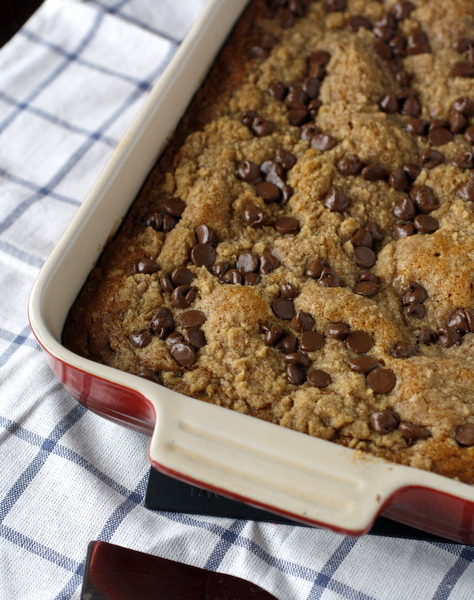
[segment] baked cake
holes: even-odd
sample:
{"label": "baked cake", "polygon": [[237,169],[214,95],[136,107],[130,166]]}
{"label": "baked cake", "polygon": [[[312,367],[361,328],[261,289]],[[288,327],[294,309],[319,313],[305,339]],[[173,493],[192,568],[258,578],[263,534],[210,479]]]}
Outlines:
{"label": "baked cake", "polygon": [[118,232],[104,252],[72,308],[64,330],[64,345],[82,356],[152,380],[184,394],[396,462],[474,483],[474,10],[473,0],[256,0],[250,3]]}

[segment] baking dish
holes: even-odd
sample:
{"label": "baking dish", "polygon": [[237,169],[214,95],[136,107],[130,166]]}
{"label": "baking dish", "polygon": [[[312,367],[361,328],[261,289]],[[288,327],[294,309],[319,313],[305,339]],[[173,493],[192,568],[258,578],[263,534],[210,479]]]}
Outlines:
{"label": "baking dish", "polygon": [[248,1],[209,0],[192,29],[156,85],[37,278],[30,297],[29,316],[32,329],[53,371],[71,394],[92,411],[112,420],[152,434],[149,450],[150,464],[163,472],[183,480],[305,523],[329,528],[340,533],[357,536],[367,532],[379,514],[444,537],[465,543],[474,543],[474,487],[431,473],[382,461],[324,441],[179,394],[152,382],[85,359],[70,352],[61,345],[61,334],[68,311],[107,241],[118,227],[224,40]]}

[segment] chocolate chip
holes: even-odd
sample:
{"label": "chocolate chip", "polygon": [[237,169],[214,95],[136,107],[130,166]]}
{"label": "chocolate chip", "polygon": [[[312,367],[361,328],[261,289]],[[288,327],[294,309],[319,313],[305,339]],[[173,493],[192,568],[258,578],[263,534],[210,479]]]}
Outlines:
{"label": "chocolate chip", "polygon": [[225,284],[232,284],[236,285],[238,284],[242,284],[243,280],[242,275],[237,269],[233,268],[226,271],[219,279],[220,283]]}
{"label": "chocolate chip", "polygon": [[362,356],[360,357],[355,357],[349,358],[348,362],[350,369],[356,372],[367,374],[378,366],[379,362],[375,357],[369,356]]}
{"label": "chocolate chip", "polygon": [[391,391],[395,385],[396,381],[395,375],[390,369],[378,367],[368,373],[366,381],[369,388],[373,390],[376,394],[385,394]]}
{"label": "chocolate chip", "polygon": [[244,285],[257,285],[260,283],[261,279],[260,275],[257,273],[252,273],[254,272],[250,273],[244,273],[243,276],[243,281]]}
{"label": "chocolate chip", "polygon": [[324,268],[321,274],[318,279],[318,283],[324,286],[329,287],[339,287],[340,283],[339,277],[333,269],[329,267]]}
{"label": "chocolate chip", "polygon": [[274,346],[282,337],[285,333],[285,329],[278,325],[273,325],[266,331],[265,336],[265,341],[268,346]]}
{"label": "chocolate chip", "polygon": [[346,10],[347,8],[347,0],[324,0],[324,9],[328,12],[341,12]]}
{"label": "chocolate chip", "polygon": [[399,425],[400,420],[398,416],[394,411],[387,409],[388,410],[377,411],[371,414],[369,419],[371,427],[375,433],[382,435],[387,434],[397,429]]}
{"label": "chocolate chip", "polygon": [[411,223],[398,223],[394,225],[394,234],[397,239],[407,237],[413,235],[417,233],[415,226]]}
{"label": "chocolate chip", "polygon": [[454,42],[452,46],[454,50],[461,54],[471,49],[473,45],[473,40],[472,40],[468,38],[462,37],[460,38]]}
{"label": "chocolate chip", "polygon": [[377,19],[374,23],[373,29],[376,36],[386,42],[387,42],[394,36],[397,24],[392,13],[384,13],[381,17]]}
{"label": "chocolate chip", "polygon": [[425,344],[426,345],[430,345],[436,342],[438,338],[438,336],[437,332],[436,332],[431,329],[427,327],[422,327],[420,331],[418,339],[419,343]]}
{"label": "chocolate chip", "polygon": [[416,347],[411,345],[403,341],[401,341],[396,343],[396,344],[389,352],[391,356],[398,358],[408,358],[415,355],[417,351]]}
{"label": "chocolate chip", "polygon": [[278,164],[282,166],[285,171],[289,170],[296,164],[297,160],[295,156],[291,153],[281,148],[280,148],[275,151],[275,160]]}
{"label": "chocolate chip", "polygon": [[184,312],[179,316],[178,321],[179,325],[184,329],[189,329],[199,327],[205,322],[206,318],[202,312],[198,310],[191,310]]}
{"label": "chocolate chip", "polygon": [[303,107],[297,108],[292,108],[287,111],[286,115],[290,124],[297,127],[301,126],[309,120],[309,112],[307,108]]}
{"label": "chocolate chip", "polygon": [[300,340],[300,349],[307,352],[311,352],[316,351],[320,349],[324,346],[325,341],[324,337],[321,333],[314,331],[303,331]]}
{"label": "chocolate chip", "polygon": [[176,269],[171,273],[171,279],[174,285],[175,286],[186,285],[190,285],[195,277],[194,273],[185,267],[180,267]]}
{"label": "chocolate chip", "polygon": [[272,272],[280,266],[280,261],[272,254],[266,251],[262,256],[260,260],[260,273],[264,274],[268,274]]}
{"label": "chocolate chip", "polygon": [[[392,93],[389,93],[380,100],[379,105],[382,111],[388,114],[396,114],[399,110],[399,104],[396,95]],[[391,56],[391,51],[389,46],[383,42],[379,41],[374,44],[374,48],[379,55],[381,53],[388,56],[387,61]]]}
{"label": "chocolate chip", "polygon": [[148,215],[145,220],[145,224],[147,227],[149,226],[158,231],[162,230],[163,226],[163,215],[160,213],[155,212]]}
{"label": "chocolate chip", "polygon": [[355,16],[351,17],[348,23],[348,28],[351,32],[356,33],[361,27],[369,30],[372,29],[372,25],[370,21],[366,18],[360,15]]}
{"label": "chocolate chip", "polygon": [[419,161],[420,166],[426,169],[430,170],[441,164],[443,164],[445,160],[443,154],[437,151],[432,149],[428,149],[421,154]]}
{"label": "chocolate chip", "polygon": [[248,252],[239,255],[236,262],[236,268],[241,274],[253,272],[257,271],[259,267],[259,258],[252,253]]}
{"label": "chocolate chip", "polygon": [[434,127],[428,134],[428,139],[431,144],[435,146],[441,146],[453,141],[454,138],[452,133],[449,129],[442,127]]}
{"label": "chocolate chip", "polygon": [[403,198],[396,203],[393,209],[393,212],[396,217],[404,221],[410,221],[414,219],[417,213],[415,206],[412,200],[408,196],[404,196]]}
{"label": "chocolate chip", "polygon": [[294,330],[301,333],[305,332],[309,332],[314,326],[315,322],[311,314],[299,309],[291,320],[290,325]]}
{"label": "chocolate chip", "polygon": [[200,349],[206,345],[206,340],[204,332],[198,328],[191,328],[184,333],[184,342],[189,345],[196,349]]}
{"label": "chocolate chip", "polygon": [[376,261],[376,256],[373,250],[364,246],[359,246],[354,249],[354,258],[356,262],[360,267],[368,269],[375,265]]}
{"label": "chocolate chip", "polygon": [[305,123],[301,128],[301,133],[300,135],[301,139],[309,141],[317,134],[320,133],[319,131],[314,124],[315,123]]}
{"label": "chocolate chip", "polygon": [[278,38],[273,34],[269,32],[266,32],[262,37],[260,44],[264,49],[269,50],[273,49],[276,45],[278,42]]}
{"label": "chocolate chip", "polygon": [[406,173],[403,168],[399,168],[390,174],[389,179],[389,184],[394,190],[404,192],[408,190],[409,184],[408,177]]}
{"label": "chocolate chip", "polygon": [[158,271],[160,267],[154,260],[147,258],[142,258],[134,263],[131,270],[132,274],[150,274],[154,273]]}
{"label": "chocolate chip", "polygon": [[324,331],[325,337],[333,339],[341,340],[341,341],[345,340],[350,331],[349,325],[341,322],[336,323],[332,323],[327,326]]}
{"label": "chocolate chip", "polygon": [[431,234],[435,232],[439,228],[439,224],[438,220],[430,215],[422,214],[416,216],[413,222],[416,228],[420,233],[424,233]]}
{"label": "chocolate chip", "polygon": [[407,54],[412,55],[417,55],[423,53],[429,53],[431,50],[427,35],[420,29],[418,29],[408,36],[407,41]]}
{"label": "chocolate chip", "polygon": [[306,380],[306,374],[302,367],[296,364],[289,364],[286,369],[287,381],[292,384],[297,385],[302,385]]}
{"label": "chocolate chip", "polygon": [[414,163],[406,163],[408,164],[404,164],[402,168],[403,168],[408,177],[410,181],[415,181],[423,169],[418,165]]}
{"label": "chocolate chip", "polygon": [[407,315],[418,319],[422,319],[426,316],[426,311],[425,307],[421,304],[415,303],[410,305],[409,305],[406,311]]}
{"label": "chocolate chip", "polygon": [[466,316],[466,320],[469,328],[469,332],[474,333],[474,309],[468,308],[464,308],[464,312]]}
{"label": "chocolate chip", "polygon": [[245,125],[250,128],[254,119],[258,117],[258,113],[256,111],[248,110],[243,113],[241,118],[241,122]]}
{"label": "chocolate chip", "polygon": [[269,51],[260,46],[254,46],[250,48],[249,53],[250,58],[255,58],[264,60],[269,57]]}
{"label": "chocolate chip", "polygon": [[297,338],[292,334],[285,334],[275,345],[275,347],[280,350],[286,354],[292,353],[296,351],[298,343]]}
{"label": "chocolate chip", "polygon": [[439,208],[439,202],[435,196],[433,190],[429,187],[425,185],[421,185],[413,188],[410,192],[410,197],[414,202],[419,212],[427,214]]}
{"label": "chocolate chip", "polygon": [[170,350],[170,354],[179,365],[183,367],[188,367],[195,363],[196,359],[196,353],[194,348],[190,345],[186,343],[179,342],[172,345]]}
{"label": "chocolate chip", "polygon": [[182,199],[175,197],[167,199],[162,202],[162,210],[169,215],[173,217],[180,217],[182,214],[186,206],[185,202]]}
{"label": "chocolate chip", "polygon": [[418,117],[421,113],[422,108],[420,103],[418,99],[414,96],[410,96],[404,101],[400,111],[400,113],[404,115],[408,115],[414,117]]}
{"label": "chocolate chip", "polygon": [[285,355],[284,359],[287,363],[292,364],[297,364],[307,369],[311,364],[311,360],[305,352],[297,351],[299,352],[290,353]]}
{"label": "chocolate chip", "polygon": [[367,281],[375,283],[378,285],[380,283],[380,279],[372,272],[366,271],[368,272],[363,273],[358,277],[358,281]]}
{"label": "chocolate chip", "polygon": [[170,310],[164,307],[160,307],[157,311],[152,317],[150,321],[150,329],[155,335],[161,339],[164,339],[174,330],[175,326],[173,316]]}
{"label": "chocolate chip", "polygon": [[262,179],[260,171],[260,167],[256,164],[249,160],[243,160],[238,165],[238,176],[242,181],[253,184],[256,184],[262,181]]}
{"label": "chocolate chip", "polygon": [[171,278],[171,274],[165,274],[161,276],[160,277],[160,285],[163,291],[167,293],[171,294],[175,288],[175,286]]}
{"label": "chocolate chip", "polygon": [[465,131],[463,136],[466,141],[471,145],[474,145],[474,126],[469,126]]}
{"label": "chocolate chip", "polygon": [[377,283],[370,281],[360,281],[353,287],[353,292],[359,295],[366,297],[372,297],[376,295],[380,290],[379,286]]}
{"label": "chocolate chip", "polygon": [[402,69],[395,74],[395,78],[398,83],[402,88],[406,88],[410,85],[412,78],[412,74],[411,74],[406,71]]}
{"label": "chocolate chip", "polygon": [[276,316],[282,319],[291,320],[295,315],[295,310],[293,302],[291,299],[288,299],[279,297],[275,299],[272,303],[272,308]]}
{"label": "chocolate chip", "polygon": [[251,227],[255,229],[261,228],[266,224],[267,220],[267,215],[265,211],[261,208],[255,205],[251,205],[245,208],[243,215],[244,222]]}
{"label": "chocolate chip", "polygon": [[336,166],[340,174],[345,175],[358,175],[362,171],[363,165],[359,158],[357,154],[351,154],[345,156],[338,161]]}
{"label": "chocolate chip", "polygon": [[159,374],[151,370],[147,370],[139,373],[138,376],[145,379],[149,380],[155,383],[161,384],[162,382],[160,378]]}
{"label": "chocolate chip", "polygon": [[282,234],[289,234],[298,232],[300,228],[299,220],[293,217],[285,216],[277,219],[274,226],[277,231]]}
{"label": "chocolate chip", "polygon": [[275,16],[275,19],[279,26],[285,29],[294,26],[295,18],[293,14],[289,9],[285,8],[279,8]]}
{"label": "chocolate chip", "polygon": [[366,228],[360,228],[354,232],[351,238],[351,242],[353,246],[364,246],[370,248],[372,247],[373,241],[372,237],[370,233]]}
{"label": "chocolate chip", "polygon": [[351,201],[339,188],[333,187],[329,192],[329,193],[324,196],[322,200],[325,207],[334,212],[343,212],[351,205]]}
{"label": "chocolate chip", "polygon": [[392,8],[392,12],[394,16],[394,18],[398,21],[404,20],[412,11],[416,7],[412,3],[407,0],[401,0],[395,4]]}
{"label": "chocolate chip", "polygon": [[331,57],[330,53],[324,50],[313,51],[308,53],[308,59],[309,63],[320,66],[325,66],[329,62]]}
{"label": "chocolate chip", "polygon": [[474,65],[470,62],[462,61],[458,61],[453,65],[452,70],[452,75],[455,77],[471,78],[474,77]]}
{"label": "chocolate chip", "polygon": [[359,354],[362,354],[369,351],[373,344],[373,340],[371,336],[367,332],[360,330],[356,330],[349,333],[345,339],[345,343],[348,348],[353,351]]}
{"label": "chocolate chip", "polygon": [[409,282],[407,291],[405,293],[402,298],[402,302],[406,305],[415,304],[422,304],[429,297],[424,287],[414,282]]}
{"label": "chocolate chip", "polygon": [[460,445],[467,447],[474,446],[474,424],[468,423],[457,427],[455,437],[456,442]]}
{"label": "chocolate chip", "polygon": [[311,139],[311,147],[320,150],[321,152],[325,152],[331,149],[337,145],[337,141],[331,136],[327,134],[323,133],[316,133]]}
{"label": "chocolate chip", "polygon": [[258,116],[253,119],[250,127],[253,133],[258,137],[263,137],[269,135],[273,132],[275,128],[274,124],[266,120],[259,116]]}
{"label": "chocolate chip", "polygon": [[449,116],[449,123],[451,132],[454,134],[460,133],[465,130],[468,124],[468,120],[464,114],[456,110],[452,110]]}
{"label": "chocolate chip", "polygon": [[288,88],[282,81],[278,81],[273,83],[269,86],[268,91],[274,98],[282,102],[287,94]]}
{"label": "chocolate chip", "polygon": [[362,169],[361,175],[365,180],[372,181],[387,180],[390,174],[387,168],[380,164],[376,163],[371,164],[367,165]]}
{"label": "chocolate chip", "polygon": [[314,369],[308,372],[307,377],[308,384],[309,384],[313,387],[320,388],[324,388],[328,386],[332,383],[332,379],[330,375],[326,372],[322,370]]}
{"label": "chocolate chip", "polygon": [[258,195],[267,203],[279,201],[280,197],[280,190],[275,184],[268,181],[264,181],[255,185],[255,189]]}
{"label": "chocolate chip", "polygon": [[448,348],[461,342],[462,338],[461,334],[458,330],[453,327],[447,325],[443,327],[438,328],[438,344],[443,347]]}
{"label": "chocolate chip", "polygon": [[283,182],[284,183],[285,172],[282,166],[277,162],[273,160],[265,160],[260,166],[260,170],[264,177],[265,181],[269,182],[276,185],[279,188]]}
{"label": "chocolate chip", "polygon": [[195,229],[195,233],[199,244],[200,243],[206,244],[207,243],[215,246],[218,242],[217,236],[211,228],[206,225],[202,224],[203,225],[198,225]]}
{"label": "chocolate chip", "polygon": [[131,343],[136,347],[140,349],[146,347],[149,343],[151,339],[150,331],[147,329],[137,334],[130,333],[128,337]]}
{"label": "chocolate chip", "polygon": [[462,200],[467,201],[474,201],[474,179],[469,179],[467,183],[464,184],[457,189],[456,193]]}
{"label": "chocolate chip", "polygon": [[285,283],[280,284],[280,293],[283,298],[295,298],[299,295],[299,291],[290,283]]}
{"label": "chocolate chip", "polygon": [[378,225],[374,222],[370,221],[366,223],[365,228],[371,235],[373,240],[375,243],[383,241],[383,232],[379,225]]}
{"label": "chocolate chip", "polygon": [[316,279],[320,277],[324,269],[329,267],[328,263],[323,259],[316,259],[310,263],[305,272],[306,276]]}
{"label": "chocolate chip", "polygon": [[420,426],[404,422],[401,422],[398,428],[403,438],[406,439],[409,445],[413,444],[417,440],[423,439],[427,439],[431,436],[431,432],[427,428]]}
{"label": "chocolate chip", "polygon": [[291,108],[299,108],[307,103],[309,99],[307,93],[301,88],[291,86],[289,91],[284,101],[285,105]]}
{"label": "chocolate chip", "polygon": [[213,265],[215,261],[216,257],[216,252],[214,248],[211,244],[207,243],[198,243],[192,248],[190,256],[193,263],[197,266],[204,266],[209,267]]}
{"label": "chocolate chip", "polygon": [[172,345],[179,342],[183,342],[185,337],[181,334],[177,332],[172,332],[165,338],[165,342],[169,345]]}
{"label": "chocolate chip", "polygon": [[163,217],[163,222],[162,229],[164,233],[167,233],[172,230],[176,226],[177,222],[177,220],[172,216],[168,214],[164,214]]}
{"label": "chocolate chip", "polygon": [[474,168],[474,152],[464,152],[456,157],[451,163],[456,166],[462,170],[470,170]]}
{"label": "chocolate chip", "polygon": [[174,290],[171,295],[171,301],[174,306],[178,308],[186,308],[190,306],[194,300],[196,296],[196,288],[189,285],[181,285]]}
{"label": "chocolate chip", "polygon": [[451,317],[447,324],[448,326],[453,327],[462,333],[466,333],[470,331],[466,313],[464,309],[457,309]]}
{"label": "chocolate chip", "polygon": [[304,80],[303,85],[303,89],[306,93],[309,98],[312,99],[317,98],[320,90],[321,84],[321,79],[313,76],[314,77],[308,77]]}
{"label": "chocolate chip", "polygon": [[408,121],[406,125],[406,131],[412,135],[418,136],[422,136],[426,134],[429,123],[424,119],[417,118],[413,118]]}
{"label": "chocolate chip", "polygon": [[[392,58],[392,51],[389,45],[382,39],[378,39],[378,40],[374,42],[373,47],[374,50],[383,60],[388,61]],[[393,101],[393,98],[397,101],[395,96],[392,98],[385,97],[380,103],[380,108],[389,114],[391,114],[398,111],[398,101],[396,110],[394,110],[395,105]],[[386,96],[392,96],[391,94]]]}
{"label": "chocolate chip", "polygon": [[453,110],[462,114],[468,117],[474,115],[474,101],[469,97],[461,97],[456,99],[453,103],[452,108]]}
{"label": "chocolate chip", "polygon": [[225,261],[223,261],[213,265],[210,269],[211,273],[217,277],[219,278],[223,276],[225,273],[230,267],[229,263]]}

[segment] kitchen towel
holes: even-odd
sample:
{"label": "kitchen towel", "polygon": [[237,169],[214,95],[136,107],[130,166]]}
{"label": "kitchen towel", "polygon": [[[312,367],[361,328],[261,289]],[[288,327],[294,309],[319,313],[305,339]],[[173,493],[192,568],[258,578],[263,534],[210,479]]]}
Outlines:
{"label": "kitchen towel", "polygon": [[147,454],[148,438],[88,412],[66,392],[51,373],[27,323],[27,301],[34,279],[140,106],[204,4],[204,0],[48,0],[0,52],[0,535],[0,600],[79,600],[88,541],[99,539],[190,564],[247,578],[274,594],[280,600],[464,600],[474,597],[474,548],[455,544],[404,540],[370,536],[354,539],[318,529],[150,511],[143,505],[149,469]]}

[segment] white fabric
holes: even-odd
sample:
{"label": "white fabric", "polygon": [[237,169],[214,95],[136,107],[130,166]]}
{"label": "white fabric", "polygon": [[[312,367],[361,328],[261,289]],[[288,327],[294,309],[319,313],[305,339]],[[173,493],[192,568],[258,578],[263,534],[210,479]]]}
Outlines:
{"label": "white fabric", "polygon": [[148,438],[109,422],[85,410],[57,383],[28,327],[26,305],[34,279],[146,95],[202,7],[204,0],[48,0],[0,53],[0,379],[0,598],[11,600],[79,599],[88,541],[98,539],[250,579],[283,600],[385,599],[390,600],[464,600],[474,596],[474,551],[468,546],[367,536],[358,540],[311,528],[152,512],[143,505],[149,469],[147,454]]}

